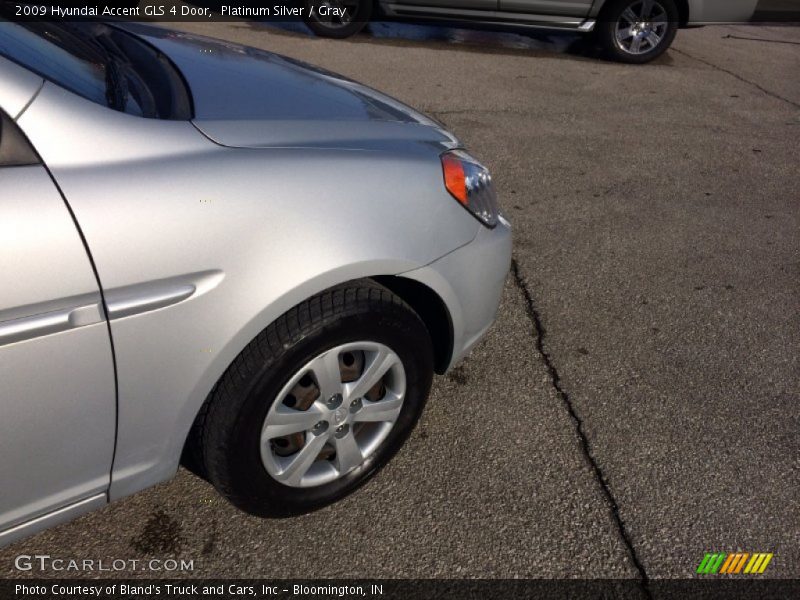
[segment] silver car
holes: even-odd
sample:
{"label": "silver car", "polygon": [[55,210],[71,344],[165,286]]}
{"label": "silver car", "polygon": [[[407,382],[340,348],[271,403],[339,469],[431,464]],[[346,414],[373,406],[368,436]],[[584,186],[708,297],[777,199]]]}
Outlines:
{"label": "silver car", "polygon": [[759,0],[322,0],[305,0],[304,21],[317,35],[342,39],[360,31],[376,13],[399,19],[448,20],[511,27],[556,29],[590,35],[611,59],[629,63],[646,63],[661,55],[673,42],[678,28],[708,23],[748,21],[754,13]]}
{"label": "silver car", "polygon": [[439,124],[390,98],[345,78],[266,52],[144,25],[0,23],[0,483],[0,543],[4,544],[173,477],[181,461],[209,481],[236,506],[258,516],[288,516],[316,509],[351,493],[399,451],[421,413],[435,372],[443,373],[467,353],[492,324],[511,257],[511,227],[498,210],[490,174]]}

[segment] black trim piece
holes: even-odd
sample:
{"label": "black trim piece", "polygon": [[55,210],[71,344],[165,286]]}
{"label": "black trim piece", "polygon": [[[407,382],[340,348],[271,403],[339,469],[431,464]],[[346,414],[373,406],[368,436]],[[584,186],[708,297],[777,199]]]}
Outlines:
{"label": "black trim piece", "polygon": [[13,167],[37,165],[42,163],[32,146],[18,126],[4,111],[0,110],[0,167]]}

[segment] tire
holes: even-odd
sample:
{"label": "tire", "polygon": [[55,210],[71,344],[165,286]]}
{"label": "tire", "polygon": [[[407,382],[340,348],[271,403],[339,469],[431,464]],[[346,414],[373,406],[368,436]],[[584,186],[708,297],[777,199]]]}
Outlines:
{"label": "tire", "polygon": [[[359,280],[328,290],[293,308],[266,329],[242,351],[214,388],[197,418],[190,439],[190,455],[198,468],[223,496],[236,506],[253,515],[264,517],[286,517],[310,512],[341,499],[364,483],[392,458],[409,436],[423,409],[431,386],[434,362],[431,338],[423,322],[410,307],[384,287],[370,280]],[[283,458],[276,443],[284,438],[270,439],[266,445],[262,443],[270,416],[287,410],[296,415],[295,395],[283,393],[302,372],[301,383],[310,375],[315,386],[316,371],[303,370],[332,353],[329,349],[359,344],[363,347],[389,348],[396,360],[379,386],[388,399],[396,372],[405,378],[396,419],[374,448],[359,465],[319,485],[282,482],[268,472],[268,465],[300,456],[300,450]],[[316,445],[307,456],[316,456],[309,473],[316,467],[327,476],[336,471],[338,445],[332,459],[319,458]],[[316,442],[313,431],[305,429],[303,433],[292,433],[306,440],[301,450]],[[352,424],[351,434],[354,440],[359,426],[373,426],[381,433],[386,426],[382,423]],[[329,429],[326,446],[334,444],[340,435]],[[319,402],[324,401],[319,383],[318,397],[307,411],[316,410]],[[347,401],[349,419],[358,400]],[[362,361],[366,381],[367,353],[365,349]],[[348,356],[336,353],[339,366]],[[294,409],[286,409],[289,398]]]}
{"label": "tire", "polygon": [[306,15],[303,19],[306,25],[318,36],[339,39],[347,38],[361,31],[367,24],[372,16],[373,8],[373,0],[335,0],[334,4],[347,8],[347,16],[344,21],[336,18],[326,18],[321,16],[315,11],[312,16],[308,14],[312,6],[316,9],[320,3],[311,1],[306,3]]}
{"label": "tire", "polygon": [[[679,13],[673,0],[652,0],[651,4],[653,8],[649,14],[642,17],[646,3],[642,0],[611,0],[603,7],[595,32],[595,38],[607,57],[615,61],[632,64],[643,64],[651,61],[663,54],[673,42],[677,32],[679,21]],[[632,25],[626,14],[637,17],[639,23],[646,23],[644,30],[639,29],[639,33],[623,39],[618,39],[618,33],[632,32],[639,25]]]}

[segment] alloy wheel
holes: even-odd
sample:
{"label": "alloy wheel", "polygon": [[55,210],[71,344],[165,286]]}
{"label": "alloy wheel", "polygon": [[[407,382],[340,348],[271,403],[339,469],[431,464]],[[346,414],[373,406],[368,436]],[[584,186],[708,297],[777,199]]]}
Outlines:
{"label": "alloy wheel", "polygon": [[635,55],[641,55],[655,50],[665,37],[669,28],[668,13],[662,4],[655,0],[635,0],[623,11],[617,22],[615,32],[615,41],[618,47],[624,52]]}
{"label": "alloy wheel", "polygon": [[[313,18],[327,27],[334,29],[345,27],[352,22],[359,8],[359,2],[362,0],[325,0],[315,9]],[[344,14],[340,16],[333,13],[332,9],[345,9]],[[323,14],[320,14],[320,9],[322,9]]]}

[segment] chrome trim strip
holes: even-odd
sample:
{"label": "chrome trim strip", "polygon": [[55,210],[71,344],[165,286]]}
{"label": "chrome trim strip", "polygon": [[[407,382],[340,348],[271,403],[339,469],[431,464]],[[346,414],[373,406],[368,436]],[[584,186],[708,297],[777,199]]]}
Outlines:
{"label": "chrome trim strip", "polygon": [[391,3],[382,4],[391,16],[423,17],[433,19],[477,21],[481,23],[496,23],[505,25],[552,29],[567,29],[576,30],[586,21],[579,17],[567,17],[537,14],[471,9],[457,9],[450,7],[437,7]]}
{"label": "chrome trim strip", "polygon": [[579,31],[586,33],[592,32],[596,25],[596,19],[588,19],[582,23],[578,28]]}

